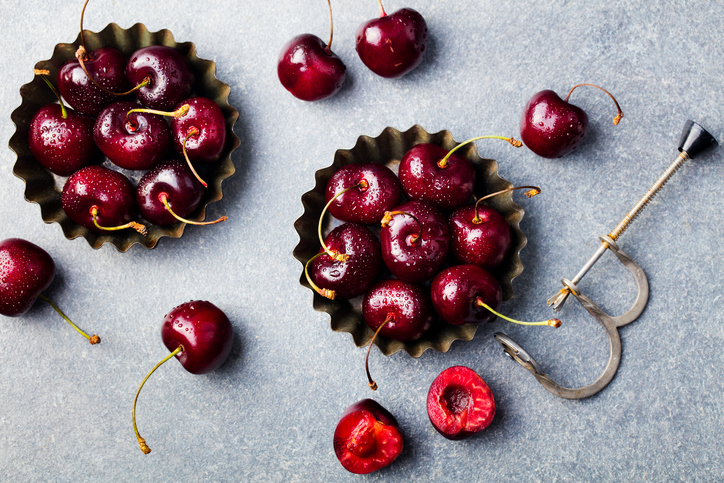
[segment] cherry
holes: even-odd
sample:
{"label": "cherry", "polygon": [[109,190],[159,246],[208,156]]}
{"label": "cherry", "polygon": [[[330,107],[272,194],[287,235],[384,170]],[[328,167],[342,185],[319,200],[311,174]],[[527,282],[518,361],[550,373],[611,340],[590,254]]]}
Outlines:
{"label": "cherry", "polygon": [[378,403],[370,399],[364,399],[347,408],[342,415],[334,433],[333,443],[336,456],[344,468],[351,473],[360,474],[367,474],[380,469],[392,463],[402,452],[404,442],[399,426],[394,416],[385,409]]}
{"label": "cherry", "polygon": [[378,163],[366,163],[364,164],[350,164],[341,168],[331,177],[326,186],[325,199],[328,203],[336,197],[329,205],[329,211],[335,218],[345,221],[366,224],[375,224],[380,222],[385,212],[392,209],[400,203],[402,192],[400,182],[393,172],[386,166]]}
{"label": "cherry", "polygon": [[147,108],[163,110],[171,110],[180,102],[190,96],[194,83],[194,74],[188,60],[182,53],[171,47],[160,45],[153,45],[136,50],[128,60],[125,71],[126,76],[131,84],[142,84],[146,78],[150,82],[137,90],[137,96],[140,102]]}
{"label": "cherry", "polygon": [[36,160],[44,167],[53,173],[62,176],[68,176],[89,163],[98,150],[93,140],[93,130],[94,120],[90,117],[78,113],[65,107],[57,91],[47,78],[48,71],[35,70],[36,74],[41,75],[43,79],[58,97],[60,104],[49,104],[41,107],[34,115],[29,126],[28,135],[29,147]]}
{"label": "cherry", "polygon": [[493,420],[495,413],[495,403],[492,392],[483,379],[473,370],[464,366],[453,366],[441,372],[431,385],[427,397],[427,410],[429,418],[434,428],[444,437],[451,440],[460,440],[471,436],[487,428]]}
{"label": "cherry", "polygon": [[577,87],[584,86],[596,87],[606,93],[614,102],[618,111],[613,121],[616,126],[624,115],[615,99],[607,90],[591,84],[579,84],[572,88],[563,101],[553,90],[544,90],[537,93],[530,99],[525,108],[520,123],[521,139],[527,147],[537,155],[547,158],[559,158],[569,153],[579,145],[585,137],[588,127],[588,116],[582,109],[568,102],[570,95]]}
{"label": "cherry", "polygon": [[376,74],[382,77],[393,78],[402,76],[413,70],[422,62],[427,44],[427,25],[423,17],[416,10],[404,8],[387,16],[380,0],[378,0],[380,11],[379,18],[369,20],[358,27],[356,34],[356,50],[363,63]]}
{"label": "cherry", "polygon": [[10,238],[0,242],[0,314],[12,317],[20,316],[29,310],[37,298],[41,298],[54,308],[65,320],[92,344],[100,343],[100,339],[97,335],[89,336],[75,325],[53,302],[41,293],[50,286],[54,278],[56,271],[55,263],[50,255],[40,247],[28,241],[17,238]]}
{"label": "cherry", "polygon": [[449,238],[447,222],[441,213],[433,206],[428,203],[417,201],[410,201],[397,207],[392,211],[386,213],[381,223],[382,227],[380,234],[383,261],[389,270],[400,280],[415,283],[421,283],[433,277],[438,271],[445,260],[449,247]]}
{"label": "cherry", "polygon": [[506,219],[492,207],[479,204],[482,200],[518,189],[528,189],[526,196],[531,197],[540,193],[540,189],[532,186],[523,186],[500,191],[480,198],[475,204],[459,208],[450,215],[449,224],[452,256],[463,263],[476,265],[490,270],[495,268],[503,262],[510,248],[511,242],[511,229]]}
{"label": "cherry", "polygon": [[145,236],[146,228],[141,224],[131,221],[135,213],[135,195],[133,186],[123,174],[101,166],[92,165],[81,169],[70,176],[66,181],[61,194],[61,203],[65,212],[71,220],[93,231],[100,233],[128,228],[132,228]]}
{"label": "cherry", "polygon": [[112,104],[103,110],[97,118],[94,128],[94,140],[101,151],[115,164],[121,168],[135,170],[144,170],[152,168],[164,157],[170,144],[170,131],[168,125],[162,116],[147,112],[139,112],[139,105],[129,101],[122,101]]}
{"label": "cherry", "polygon": [[299,99],[306,101],[315,101],[324,99],[332,96],[340,90],[346,78],[346,66],[338,56],[331,51],[333,36],[333,29],[331,3],[328,1],[330,20],[330,39],[326,45],[319,37],[311,34],[304,34],[294,37],[283,47],[278,59],[277,72],[281,84],[292,94]]}
{"label": "cherry", "polygon": [[146,376],[137,390],[133,405],[133,425],[135,433],[142,451],[146,454],[151,452],[145,441],[140,435],[137,429],[135,414],[136,405],[139,394],[145,383],[157,368],[170,359],[175,356],[185,370],[193,374],[204,374],[219,368],[226,360],[231,352],[233,340],[233,328],[229,320],[223,311],[210,302],[197,300],[184,303],[176,307],[165,316],[161,330],[161,338],[167,349],[172,352],[156,365]]}
{"label": "cherry", "polygon": [[140,180],[136,189],[136,201],[140,212],[143,217],[152,223],[161,226],[171,225],[178,222],[200,225],[214,224],[228,219],[224,217],[212,222],[198,222],[185,219],[195,211],[201,201],[204,189],[195,177],[185,162],[178,160],[167,160],[160,163],[146,173]]}

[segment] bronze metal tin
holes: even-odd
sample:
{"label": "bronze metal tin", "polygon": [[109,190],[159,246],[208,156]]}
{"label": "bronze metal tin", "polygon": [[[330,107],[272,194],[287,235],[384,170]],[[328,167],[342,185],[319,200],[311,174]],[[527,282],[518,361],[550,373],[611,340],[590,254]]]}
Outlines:
{"label": "bronze metal tin", "polygon": [[[148,233],[145,237],[131,229],[105,234],[95,233],[71,221],[62,209],[60,195],[65,178],[54,175],[41,166],[30,153],[28,142],[28,128],[33,115],[43,105],[57,101],[54,95],[37,75],[33,81],[21,87],[22,104],[10,115],[17,129],[9,144],[18,157],[12,172],[24,181],[26,186],[24,195],[27,201],[40,204],[42,221],[59,223],[66,238],[73,239],[83,236],[95,250],[107,242],[113,245],[123,253],[136,243],[152,249],[163,236],[178,238],[182,236],[186,224],[181,222],[167,227],[156,226],[139,218],[148,228]],[[204,220],[207,205],[222,198],[222,181],[236,172],[230,156],[240,144],[240,140],[233,132],[233,126],[238,118],[238,112],[228,104],[230,87],[215,77],[216,63],[198,58],[193,42],[177,43],[168,29],[150,33],[143,24],[136,24],[129,29],[123,29],[112,23],[98,33],[85,31],[86,48],[91,51],[101,47],[115,47],[128,57],[137,49],[151,45],[167,45],[180,51],[188,58],[197,79],[193,94],[211,98],[219,105],[226,119],[227,145],[221,158],[216,162],[202,167],[204,177],[208,185],[198,209],[188,218],[195,221]],[[72,59],[80,43],[80,34],[73,44],[57,44],[50,60],[37,62],[36,68],[50,70],[51,79],[55,79],[60,68],[67,60]],[[104,165],[123,172],[136,184],[143,172],[121,170],[105,160]]]}
{"label": "bronze metal tin", "polygon": [[[432,143],[449,150],[459,144],[447,130],[429,135],[422,127],[416,125],[404,133],[388,126],[378,137],[360,136],[352,150],[336,150],[333,165],[315,172],[316,186],[301,197],[305,213],[294,223],[301,240],[294,250],[294,256],[303,264],[299,283],[311,289],[304,275],[304,264],[321,249],[317,233],[318,221],[325,204],[325,190],[327,182],[338,169],[348,164],[372,162],[385,164],[396,173],[401,159],[410,148],[421,143]],[[378,336],[375,343],[383,354],[390,355],[402,350],[417,358],[428,349],[447,352],[454,340],[472,340],[477,329],[475,325],[454,326],[439,320],[421,339],[405,343]],[[504,301],[513,297],[512,280],[524,270],[519,254],[528,242],[519,225],[525,211],[512,201],[512,192],[486,200],[506,218],[512,228],[512,249],[505,262],[495,273],[502,286]],[[363,296],[350,300],[329,300],[314,292],[313,307],[331,315],[331,330],[351,333],[358,348],[368,344],[374,332],[364,323],[361,310]],[[514,186],[498,175],[498,165],[496,161],[480,157],[474,144],[470,144],[456,152],[470,159],[476,167],[475,197]],[[324,222],[323,234],[325,235],[340,222],[327,213]]]}

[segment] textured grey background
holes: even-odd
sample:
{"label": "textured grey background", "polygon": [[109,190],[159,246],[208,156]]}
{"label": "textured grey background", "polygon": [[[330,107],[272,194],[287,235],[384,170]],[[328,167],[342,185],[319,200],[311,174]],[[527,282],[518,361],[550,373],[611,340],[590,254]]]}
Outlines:
{"label": "textured grey background", "polygon": [[[333,48],[348,66],[347,84],[335,98],[314,104],[299,102],[283,89],[275,76],[278,51],[292,36],[309,31],[327,40],[328,22],[325,1],[268,1],[138,2],[93,0],[87,10],[86,29],[97,31],[112,21],[126,28],[139,21],[153,31],[168,27],[179,41],[194,41],[200,57],[216,60],[219,78],[231,85],[230,102],[242,113],[235,129],[243,144],[233,157],[238,173],[224,184],[225,199],[211,207],[209,216],[229,215],[224,225],[188,229],[181,240],[163,239],[154,251],[137,246],[122,255],[109,245],[94,252],[83,239],[66,241],[58,225],[44,225],[37,206],[23,201],[23,182],[12,175],[13,153],[0,150],[0,238],[21,237],[43,246],[55,259],[59,274],[47,293],[82,327],[103,336],[103,344],[91,348],[43,303],[23,317],[0,319],[0,480],[107,481],[454,481],[715,480],[724,473],[720,436],[724,430],[723,280],[722,150],[685,166],[620,241],[622,248],[643,266],[651,284],[651,299],[641,319],[621,330],[624,353],[617,377],[600,395],[576,403],[553,397],[519,366],[504,357],[491,335],[502,329],[528,349],[555,380],[574,387],[593,381],[603,369],[608,353],[604,331],[575,302],[566,305],[560,330],[512,327],[501,321],[480,329],[473,342],[456,342],[448,353],[427,352],[418,360],[401,353],[388,358],[373,353],[371,365],[381,389],[373,396],[399,419],[406,438],[405,452],[391,467],[364,478],[346,473],[334,457],[331,440],[339,415],[349,404],[370,395],[363,373],[364,350],[355,348],[349,335],[331,332],[327,315],[311,309],[312,293],[298,284],[301,265],[290,255],[298,240],[292,224],[302,211],[300,196],[312,187],[315,170],[329,165],[337,148],[351,148],[360,134],[376,136],[388,125],[404,130],[417,123],[429,131],[449,129],[458,141],[482,134],[517,134],[522,108],[533,93],[549,87],[564,96],[576,82],[598,83],[617,95],[626,117],[614,127],[611,100],[594,89],[577,91],[571,100],[590,114],[590,133],[577,153],[553,162],[495,141],[478,143],[481,154],[499,161],[501,175],[512,182],[541,185],[543,195],[520,201],[527,213],[521,225],[530,242],[521,255],[526,271],[514,282],[515,298],[503,305],[506,312],[523,320],[548,317],[545,300],[558,289],[560,277],[572,277],[597,246],[597,236],[610,230],[674,158],[679,133],[687,117],[698,121],[723,141],[724,7],[721,1],[585,1],[387,0],[388,13],[406,6],[419,10],[429,23],[430,45],[423,65],[403,79],[385,81],[364,68],[353,50],[356,26],[377,14],[376,1],[334,0],[335,32]],[[14,130],[9,114],[20,104],[19,87],[31,79],[34,62],[49,58],[56,43],[75,40],[82,1],[1,0],[3,43],[0,53],[0,144],[6,145]],[[228,313],[237,333],[233,355],[222,369],[207,376],[191,376],[172,360],[152,377],[140,398],[137,424],[154,452],[144,457],[135,443],[130,416],[133,394],[146,372],[167,353],[159,337],[160,320],[173,306],[191,299],[208,299]],[[426,389],[441,370],[461,363],[477,370],[494,390],[498,411],[491,428],[464,442],[448,442],[431,428],[425,410]],[[611,311],[622,313],[634,299],[632,280],[608,254],[581,284],[582,291]]]}

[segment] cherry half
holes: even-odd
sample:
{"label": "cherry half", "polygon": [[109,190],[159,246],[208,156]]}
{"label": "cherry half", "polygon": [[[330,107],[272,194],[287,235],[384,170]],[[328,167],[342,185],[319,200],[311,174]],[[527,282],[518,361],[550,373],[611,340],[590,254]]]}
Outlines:
{"label": "cherry half", "polygon": [[29,310],[37,298],[41,298],[54,308],[59,315],[92,344],[100,343],[100,339],[97,335],[89,336],[75,325],[51,300],[41,293],[50,286],[54,278],[56,271],[55,263],[50,255],[40,247],[28,241],[17,238],[10,238],[0,242],[0,314],[12,317],[20,316]]}
{"label": "cherry half", "polygon": [[613,121],[616,126],[624,115],[616,100],[607,90],[592,84],[578,84],[572,88],[563,100],[553,90],[544,90],[537,93],[529,100],[523,112],[520,123],[520,132],[523,143],[532,151],[539,156],[547,158],[559,158],[573,151],[582,141],[587,133],[588,125],[588,116],[582,109],[568,102],[571,92],[581,86],[589,86],[598,88],[607,94],[614,102],[618,111]]}
{"label": "cherry half", "polygon": [[342,415],[334,432],[333,443],[335,454],[342,465],[347,471],[357,474],[367,474],[389,465],[402,453],[404,441],[398,423],[394,416],[378,403],[370,399],[364,399],[347,408]]}
{"label": "cherry half", "polygon": [[172,352],[157,364],[147,375],[142,382],[135,395],[132,414],[134,431],[140,447],[145,455],[151,452],[145,441],[140,435],[137,429],[135,413],[136,405],[139,394],[145,383],[158,367],[173,357],[177,358],[185,370],[193,374],[204,374],[219,368],[226,360],[231,352],[233,341],[233,328],[228,318],[223,311],[210,302],[197,300],[184,303],[176,307],[165,316],[161,330],[161,338],[167,349]]}
{"label": "cherry half", "polygon": [[319,37],[311,34],[302,34],[291,39],[282,49],[278,59],[277,72],[281,84],[293,95],[299,99],[306,101],[318,101],[332,96],[340,90],[346,78],[346,66],[338,56],[331,51],[333,36],[332,10],[330,0],[327,0],[329,9],[330,21],[330,39],[326,45]]}
{"label": "cherry half", "polygon": [[491,423],[494,417],[496,408],[492,391],[482,378],[473,370],[464,366],[453,366],[441,372],[431,385],[427,397],[427,410],[429,418],[434,428],[444,437],[451,440],[460,440],[471,436],[487,428]]}
{"label": "cherry half", "polygon": [[380,222],[385,212],[392,209],[400,203],[402,195],[401,185],[397,177],[387,166],[377,163],[369,163],[359,164],[353,163],[340,168],[330,179],[327,184],[325,194],[325,200],[329,205],[329,212],[339,220],[364,224],[375,224]]}
{"label": "cherry half", "polygon": [[369,20],[358,27],[356,34],[356,50],[363,63],[372,71],[379,76],[387,78],[394,78],[402,76],[413,70],[422,62],[428,39],[428,29],[425,20],[416,10],[404,8],[387,16],[380,0],[378,0],[380,11],[379,18]]}
{"label": "cherry half", "polygon": [[172,47],[161,45],[152,45],[140,49],[134,52],[129,59],[124,73],[132,85],[140,85],[148,78],[148,85],[143,85],[136,92],[139,101],[146,107],[151,109],[170,110],[180,102],[190,96],[193,88],[195,77],[188,59],[180,52]]}

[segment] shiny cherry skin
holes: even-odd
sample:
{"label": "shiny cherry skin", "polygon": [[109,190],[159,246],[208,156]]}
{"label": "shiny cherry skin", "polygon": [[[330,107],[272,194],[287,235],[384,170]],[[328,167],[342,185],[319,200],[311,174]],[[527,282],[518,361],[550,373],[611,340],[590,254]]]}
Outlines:
{"label": "shiny cherry skin", "polygon": [[129,59],[125,71],[126,76],[132,85],[140,85],[146,77],[150,78],[150,84],[141,88],[136,92],[139,102],[148,108],[166,111],[170,111],[180,102],[189,97],[193,89],[195,78],[192,68],[186,56],[174,48],[162,45],[152,45],[140,49],[134,52]]}
{"label": "shiny cherry skin", "polygon": [[146,219],[155,225],[164,226],[172,225],[179,222],[166,208],[160,198],[164,193],[172,210],[180,217],[186,218],[196,210],[202,198],[204,191],[204,187],[193,174],[185,161],[176,159],[163,161],[150,170],[141,178],[136,189],[136,201],[140,214]]}
{"label": "shiny cherry skin", "polygon": [[367,474],[380,469],[392,463],[402,452],[404,443],[402,434],[397,421],[392,414],[372,399],[364,399],[347,408],[342,415],[334,432],[333,443],[335,454],[342,465],[347,471],[357,474]]}
{"label": "shiny cherry skin", "polygon": [[162,341],[169,351],[174,351],[181,345],[184,350],[175,356],[186,370],[193,374],[204,374],[219,368],[227,359],[231,352],[233,341],[233,328],[228,318],[223,311],[210,302],[196,300],[179,305],[165,316],[161,330]]}
{"label": "shiny cherry skin", "polygon": [[398,280],[384,280],[374,285],[365,296],[362,307],[363,316],[367,325],[374,331],[384,324],[379,334],[385,337],[404,342],[411,341],[418,339],[431,327],[433,311],[428,290],[417,285]]}
{"label": "shiny cherry skin", "polygon": [[110,105],[102,111],[96,120],[94,128],[94,139],[96,144],[109,160],[121,168],[133,170],[147,170],[156,165],[167,153],[170,143],[170,130],[163,116],[143,112],[139,113],[135,112],[127,116],[129,110],[143,108],[134,102],[122,101]]}
{"label": "shiny cherry skin", "polygon": [[183,155],[183,146],[185,142],[186,152],[190,161],[196,163],[210,163],[220,158],[226,144],[226,124],[224,116],[219,106],[211,99],[204,97],[194,97],[185,100],[178,104],[174,110],[178,109],[185,105],[189,106],[188,112],[180,117],[172,117],[170,125],[175,149],[178,154]]}
{"label": "shiny cherry skin", "polygon": [[360,184],[359,188],[354,188],[338,197],[329,205],[329,211],[335,218],[345,221],[366,224],[376,224],[380,222],[385,212],[390,210],[400,203],[402,195],[401,185],[397,177],[387,166],[377,163],[364,163],[362,164],[349,164],[339,169],[330,179],[327,184],[325,194],[325,201],[329,202],[337,194],[348,188]]}
{"label": "shiny cherry skin", "polygon": [[512,239],[510,226],[505,218],[501,214],[491,207],[480,204],[477,209],[477,219],[475,206],[471,205],[459,208],[450,215],[449,220],[451,251],[454,257],[459,261],[465,264],[474,264],[489,270],[495,269],[504,261],[510,249]]}
{"label": "shiny cherry skin", "polygon": [[395,207],[392,211],[400,211],[408,213],[416,218],[422,226],[422,234],[418,224],[411,216],[400,214],[393,216],[388,226],[382,228],[380,234],[383,261],[387,267],[398,279],[413,283],[421,283],[431,278],[437,273],[444,262],[449,250],[449,237],[447,221],[441,213],[431,204],[419,201],[411,201]]}
{"label": "shiny cherry skin", "polygon": [[559,158],[573,151],[583,140],[587,132],[589,120],[587,114],[580,108],[562,99],[553,90],[544,90],[537,93],[530,99],[525,108],[520,123],[521,139],[526,146],[537,155],[547,158]]}
{"label": "shiny cherry skin", "polygon": [[[80,113],[91,116],[96,116],[108,105],[118,100],[118,96],[111,95],[101,89],[92,82],[83,70],[78,60],[74,58],[66,62],[58,72],[57,83],[61,95],[70,106]],[[126,58],[119,50],[108,47],[103,47],[87,53],[84,62],[86,68],[95,81],[109,91],[117,93],[127,92],[131,87],[125,75]]]}
{"label": "shiny cherry skin", "polygon": [[324,289],[335,290],[337,298],[350,299],[364,294],[371,286],[380,274],[383,265],[380,250],[380,244],[376,237],[369,229],[362,225],[351,223],[346,223],[332,230],[324,240],[328,248],[335,253],[347,254],[349,258],[344,262],[332,259],[328,254],[320,256],[311,263],[310,274],[315,284]]}
{"label": "shiny cherry skin", "polygon": [[493,309],[498,311],[502,302],[502,290],[498,281],[491,273],[484,269],[475,265],[466,264],[450,267],[443,270],[433,279],[431,286],[431,297],[433,306],[437,313],[447,322],[454,325],[469,324],[479,324],[493,321],[496,317],[492,312],[475,304],[478,298]]}
{"label": "shiny cherry skin", "polygon": [[444,437],[451,440],[458,440],[467,438],[481,431],[489,426],[494,418],[496,407],[492,391],[482,378],[473,370],[464,366],[453,366],[441,372],[431,385],[427,397],[427,410],[429,418],[434,428]]}
{"label": "shiny cherry skin", "polygon": [[338,56],[332,52],[320,38],[311,34],[302,34],[291,39],[282,49],[278,59],[277,72],[281,84],[293,95],[299,99],[306,101],[318,101],[332,96],[340,90],[346,78],[346,66]]}
{"label": "shiny cherry skin", "polygon": [[0,242],[0,314],[12,317],[19,316],[27,312],[40,294],[49,287],[54,278],[56,269],[53,259],[46,251],[31,242],[17,238],[10,238]]}
{"label": "shiny cherry skin", "polygon": [[382,11],[380,17],[366,22],[359,26],[356,33],[356,50],[363,63],[372,71],[379,76],[387,78],[394,78],[402,76],[413,70],[422,62],[427,45],[428,31],[427,25],[423,17],[416,10],[404,8],[388,15]]}
{"label": "shiny cherry skin", "polygon": [[97,219],[100,226],[110,227],[123,225],[131,221],[136,212],[135,191],[130,181],[123,174],[101,166],[93,165],[81,169],[70,176],[66,181],[61,194],[61,203],[65,212],[71,220],[95,232],[106,233],[94,226],[91,210],[94,205],[98,210]]}
{"label": "shiny cherry skin", "polygon": [[441,160],[448,154],[448,150],[436,145],[424,143],[416,145],[407,152],[401,160],[398,173],[403,190],[409,199],[429,202],[441,209],[447,210],[456,208],[469,202],[473,194],[476,177],[474,165],[470,160],[455,153],[449,157],[446,164],[440,165]]}
{"label": "shiny cherry skin", "polygon": [[98,150],[93,140],[93,133],[94,119],[76,112],[71,109],[66,109],[67,117],[63,118],[60,104],[49,104],[40,108],[33,117],[29,126],[28,135],[29,147],[36,160],[44,167],[53,173],[62,176],[68,176],[79,169],[89,164]]}

